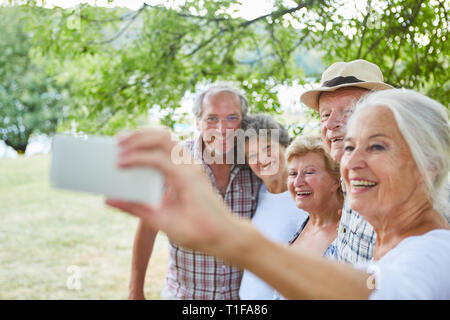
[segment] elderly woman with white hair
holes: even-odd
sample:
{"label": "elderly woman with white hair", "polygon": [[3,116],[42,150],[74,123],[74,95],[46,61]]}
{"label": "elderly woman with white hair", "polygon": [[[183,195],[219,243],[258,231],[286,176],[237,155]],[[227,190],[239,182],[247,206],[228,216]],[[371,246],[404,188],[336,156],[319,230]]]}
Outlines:
{"label": "elderly woman with white hair", "polygon": [[[245,132],[245,144],[237,147],[245,147],[245,159],[253,173],[260,178],[263,182],[258,194],[257,208],[251,220],[252,225],[260,231],[264,236],[273,241],[287,245],[299,229],[304,225],[308,218],[308,213],[296,206],[292,199],[286,183],[289,174],[285,154],[290,142],[290,138],[287,130],[271,116],[266,114],[253,114],[244,117],[241,127]],[[239,291],[240,300],[263,300],[272,299],[275,292],[269,285],[249,271],[244,270]]]}
{"label": "elderly woman with white hair", "polygon": [[188,246],[207,252],[251,271],[266,281],[289,299],[450,299],[450,227],[443,215],[449,212],[439,202],[439,196],[447,181],[450,164],[450,134],[447,112],[442,105],[416,92],[408,90],[393,89],[370,94],[357,105],[345,138],[345,149],[341,164],[341,173],[346,185],[348,201],[351,207],[359,212],[375,229],[377,237],[373,260],[370,265],[354,267],[321,258],[309,253],[291,249],[267,240],[247,222],[232,217],[216,195],[210,189],[201,173],[189,166],[171,164],[169,156],[173,144],[168,133],[153,130],[134,133],[120,141],[122,152],[118,164],[123,167],[142,165],[158,168],[165,176],[173,194],[171,200],[157,209],[140,204],[109,200],[109,204],[140,217],[148,224],[165,231],[174,239]]}

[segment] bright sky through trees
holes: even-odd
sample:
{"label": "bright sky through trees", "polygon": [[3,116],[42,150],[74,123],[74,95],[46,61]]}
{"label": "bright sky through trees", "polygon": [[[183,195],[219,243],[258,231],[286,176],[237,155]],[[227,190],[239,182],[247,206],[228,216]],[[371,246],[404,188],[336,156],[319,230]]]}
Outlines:
{"label": "bright sky through trees", "polygon": [[[46,0],[37,2],[44,2],[44,7],[49,7],[58,6],[64,8],[70,8],[82,3],[86,3],[93,5],[107,7],[126,7],[133,10],[137,10],[146,2],[152,5],[165,5],[166,7],[175,8],[185,1],[181,0],[153,0],[149,1],[135,0],[115,0],[111,2],[104,0],[82,0],[84,1],[76,0]],[[246,19],[251,19],[262,15],[267,14],[271,11],[273,0],[242,0],[242,5],[235,8],[238,12],[237,16],[240,16]],[[0,3],[8,3],[10,0],[2,0]],[[287,5],[291,2],[295,6],[295,2],[291,1],[286,1]]]}

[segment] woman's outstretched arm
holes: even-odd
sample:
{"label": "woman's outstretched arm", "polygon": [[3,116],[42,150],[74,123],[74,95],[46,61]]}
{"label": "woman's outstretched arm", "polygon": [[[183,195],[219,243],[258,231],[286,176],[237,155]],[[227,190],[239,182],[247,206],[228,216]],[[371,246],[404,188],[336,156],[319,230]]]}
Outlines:
{"label": "woman's outstretched arm", "polygon": [[293,249],[274,243],[267,239],[246,221],[234,217],[219,197],[212,189],[201,169],[191,164],[183,164],[175,165],[171,160],[171,151],[175,144],[167,131],[152,129],[133,133],[120,141],[121,153],[119,157],[119,165],[124,168],[136,166],[147,166],[160,170],[166,178],[167,192],[160,207],[151,207],[147,205],[108,199],[107,204],[139,217],[151,228],[164,231],[173,240],[183,245],[215,256],[238,266],[249,270],[264,280],[289,299],[367,299],[370,293],[366,283],[370,275],[358,269],[306,253],[298,252]]}

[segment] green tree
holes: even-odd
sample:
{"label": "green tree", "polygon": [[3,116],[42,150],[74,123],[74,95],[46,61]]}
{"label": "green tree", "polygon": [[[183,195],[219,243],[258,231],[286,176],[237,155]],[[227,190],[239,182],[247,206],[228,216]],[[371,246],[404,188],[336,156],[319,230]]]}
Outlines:
{"label": "green tree", "polygon": [[386,76],[386,81],[397,87],[413,88],[430,95],[448,106],[449,97],[448,38],[448,0],[373,0],[361,1],[323,0],[274,1],[272,13],[249,20],[237,17],[233,12],[240,1],[189,0],[175,8],[145,4],[137,11],[93,7],[84,4],[68,10],[56,8],[50,10],[30,5],[34,12],[45,11],[54,18],[44,23],[31,25],[32,30],[37,30],[35,40],[47,54],[62,59],[69,59],[82,75],[71,80],[76,102],[73,114],[79,125],[78,130],[106,133],[114,133],[119,127],[136,125],[138,116],[155,116],[156,111],[164,111],[163,123],[172,126],[177,120],[174,115],[185,92],[194,92],[202,85],[218,80],[234,81],[247,92],[252,108],[259,111],[281,112],[276,90],[279,84],[305,83],[305,72],[297,65],[299,53],[311,50],[322,53],[324,66],[336,61],[363,58],[378,64]]}
{"label": "green tree", "polygon": [[[344,12],[340,6],[330,6],[327,16],[322,14],[320,23],[325,26],[329,21],[333,21],[333,27],[322,34],[322,38],[327,42],[325,61],[331,63],[337,59],[348,60],[362,58],[378,64],[382,69],[385,76],[385,81],[397,87],[412,88],[420,91],[438,100],[448,107],[450,99],[450,69],[449,60],[450,44],[449,37],[450,23],[448,12],[450,5],[450,0],[393,0],[385,1],[367,0],[365,5],[360,7],[355,16],[350,18],[340,13]],[[348,35],[343,38],[343,33]]]}
{"label": "green tree", "polygon": [[0,29],[3,33],[0,39],[0,88],[0,139],[13,148],[20,154],[24,153],[31,135],[41,133],[50,134],[54,132],[64,117],[65,105],[67,98],[67,91],[62,91],[60,86],[47,73],[45,67],[45,59],[35,52],[32,47],[31,36],[23,29],[25,15],[23,10],[18,7],[0,7]]}

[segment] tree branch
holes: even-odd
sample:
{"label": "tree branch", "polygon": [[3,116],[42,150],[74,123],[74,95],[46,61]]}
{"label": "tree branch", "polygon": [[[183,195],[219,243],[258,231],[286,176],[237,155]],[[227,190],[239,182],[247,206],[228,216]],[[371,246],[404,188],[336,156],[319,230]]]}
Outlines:
{"label": "tree branch", "polygon": [[400,41],[400,43],[397,48],[393,61],[392,65],[390,69],[386,78],[386,80],[389,84],[391,76],[394,69],[397,61],[399,57],[402,44],[403,44],[405,37],[405,35],[403,35]]}
{"label": "tree branch", "polygon": [[287,50],[287,51],[289,55],[299,46],[304,42],[309,35],[310,33],[310,29],[307,29],[307,30],[303,36],[303,37],[298,40],[292,47]]}
{"label": "tree branch", "polygon": [[83,16],[80,12],[80,18],[89,22],[104,23],[121,21],[125,20],[132,16],[136,13],[136,11],[132,11],[115,18],[105,19],[94,19],[84,15]]}
{"label": "tree branch", "polygon": [[109,39],[101,41],[97,41],[97,42],[94,41],[88,44],[92,45],[101,45],[106,44],[112,42],[120,37],[130,26],[136,19],[145,8],[149,6],[145,3],[144,4],[140,9],[138,9],[135,13],[135,14],[125,26],[118,32],[114,36]]}
{"label": "tree branch", "polygon": [[287,14],[289,14],[297,11],[305,7],[312,5],[315,1],[316,0],[310,0],[308,1],[300,2],[298,6],[293,8],[273,12],[247,21],[240,24],[239,27],[246,27],[258,21],[268,18],[276,19]]}
{"label": "tree branch", "polygon": [[356,59],[359,59],[361,54],[361,52],[364,42],[365,35],[367,30],[367,22],[370,15],[371,7],[371,0],[368,0],[367,5],[367,13],[364,18],[363,23],[363,30],[362,34],[359,48],[357,54]]}
{"label": "tree branch", "polygon": [[[270,17],[273,19],[276,19],[284,15],[292,13],[310,5],[312,5],[316,0],[310,0],[301,3],[296,7],[289,9],[278,11],[272,12],[272,13],[257,17],[257,18],[243,22],[236,27],[239,28],[245,28],[257,22],[258,21],[266,19]],[[216,39],[221,35],[226,32],[234,29],[234,27],[227,27],[225,28],[220,28],[218,32],[214,33],[211,37],[201,42],[196,48],[185,56],[191,56]],[[223,20],[228,21],[228,18]]]}
{"label": "tree branch", "polygon": [[[282,47],[279,39],[275,36],[274,27],[273,25],[270,25],[270,34],[272,39],[274,40],[274,44],[275,52],[277,55],[280,61],[281,66],[283,70],[285,77],[288,78],[286,67],[286,63],[283,57],[283,51],[282,53],[283,48]],[[277,45],[278,43],[278,47]]]}
{"label": "tree branch", "polygon": [[187,54],[186,53],[186,57],[192,56],[193,55],[204,47],[206,46],[217,38],[218,36],[223,34],[223,33],[228,30],[226,29],[221,28],[218,32],[214,33],[211,37],[203,41],[193,50]]}
{"label": "tree branch", "polygon": [[387,32],[385,33],[375,41],[374,41],[365,54],[364,53],[363,59],[365,59],[368,54],[381,42],[381,40],[388,38],[394,31],[400,30],[408,30],[408,27],[413,23],[417,16],[420,11],[421,6],[424,0],[420,0],[417,5],[413,13],[409,18],[409,22],[408,24],[407,22],[405,26],[397,27],[397,26],[388,28]]}

